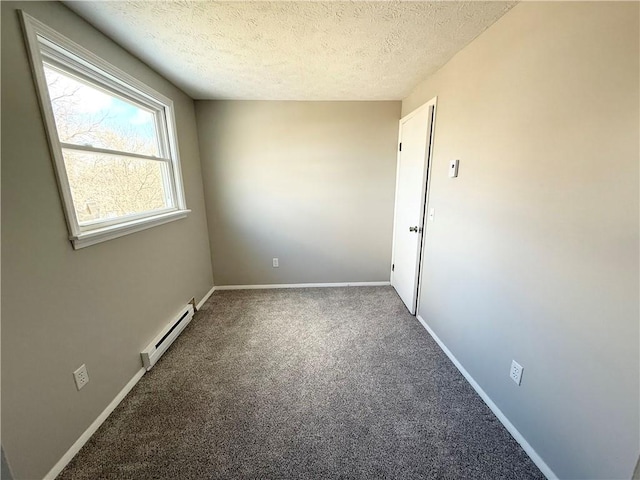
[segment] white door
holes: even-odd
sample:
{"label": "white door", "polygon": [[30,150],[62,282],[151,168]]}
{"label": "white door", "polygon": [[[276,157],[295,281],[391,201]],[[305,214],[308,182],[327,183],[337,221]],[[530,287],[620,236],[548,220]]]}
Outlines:
{"label": "white door", "polygon": [[412,315],[416,313],[419,269],[421,252],[428,169],[428,159],[430,148],[434,106],[433,100],[400,120],[400,149],[398,158],[396,194],[391,282]]}

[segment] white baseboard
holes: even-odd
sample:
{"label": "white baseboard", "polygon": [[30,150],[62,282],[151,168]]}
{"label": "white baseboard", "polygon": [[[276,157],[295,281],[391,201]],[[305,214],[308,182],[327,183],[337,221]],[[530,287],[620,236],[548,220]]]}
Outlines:
{"label": "white baseboard", "polygon": [[[45,476],[43,480],[54,480],[56,476],[60,473],[104,422],[120,403],[139,381],[146,372],[145,368],[141,368],[116,396],[112,401],[70,448]],[[205,295],[196,306],[196,310],[199,310],[217,288],[214,285]]]}
{"label": "white baseboard", "polygon": [[253,285],[238,285],[216,286],[215,290],[233,290],[256,289],[277,289],[300,288],[313,288],[336,287],[348,287],[371,286],[386,286],[390,285],[390,281],[380,281],[378,282],[357,282],[335,283],[309,283],[287,284],[275,284]]}
{"label": "white baseboard", "polygon": [[200,309],[205,302],[206,302],[216,289],[218,287],[213,286],[205,295],[196,306],[196,311]]}
{"label": "white baseboard", "polygon": [[117,395],[105,409],[69,449],[47,474],[45,475],[44,480],[53,480],[65,467],[79,451],[120,403],[139,381],[145,373],[145,369],[141,368]]}
{"label": "white baseboard", "polygon": [[504,426],[545,476],[548,480],[558,480],[557,476],[527,441],[524,437],[508,419],[475,380],[461,364],[449,349],[445,345],[420,315],[416,315],[416,317],[427,331],[469,383]]}

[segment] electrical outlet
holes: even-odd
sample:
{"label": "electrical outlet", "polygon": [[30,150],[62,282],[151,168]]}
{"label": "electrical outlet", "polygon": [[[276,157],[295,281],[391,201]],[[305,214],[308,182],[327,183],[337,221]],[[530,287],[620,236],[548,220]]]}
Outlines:
{"label": "electrical outlet", "polygon": [[279,259],[277,258],[273,258],[272,262],[273,268],[278,268],[279,266]]}
{"label": "electrical outlet", "polygon": [[521,379],[523,371],[523,367],[514,360],[512,360],[512,362],[510,372],[510,376],[513,381],[518,385],[522,384],[521,383]]}
{"label": "electrical outlet", "polygon": [[74,379],[78,390],[82,389],[89,381],[88,373],[85,365],[83,363],[77,370],[73,372]]}

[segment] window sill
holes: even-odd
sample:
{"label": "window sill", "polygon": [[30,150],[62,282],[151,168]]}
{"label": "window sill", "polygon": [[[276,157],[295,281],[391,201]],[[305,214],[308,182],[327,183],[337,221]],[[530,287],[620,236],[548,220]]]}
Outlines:
{"label": "window sill", "polygon": [[122,223],[115,225],[81,233],[77,235],[69,236],[75,250],[137,232],[186,217],[192,211],[188,210],[178,210],[170,212]]}

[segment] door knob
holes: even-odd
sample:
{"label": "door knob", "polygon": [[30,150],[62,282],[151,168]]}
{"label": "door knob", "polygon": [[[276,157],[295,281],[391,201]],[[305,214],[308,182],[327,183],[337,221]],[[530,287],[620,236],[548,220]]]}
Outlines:
{"label": "door knob", "polygon": [[412,232],[416,232],[417,234],[418,230],[418,226],[414,226],[416,227],[409,227],[409,231]]}

